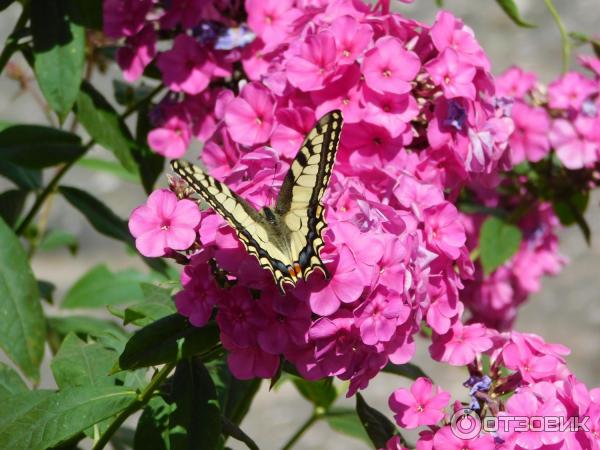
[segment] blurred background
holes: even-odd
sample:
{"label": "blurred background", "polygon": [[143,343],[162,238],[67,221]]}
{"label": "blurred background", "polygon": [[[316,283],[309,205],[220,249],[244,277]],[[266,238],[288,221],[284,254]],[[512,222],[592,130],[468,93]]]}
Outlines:
{"label": "blurred background", "polygon": [[[515,329],[540,334],[549,342],[559,342],[571,348],[572,354],[567,358],[570,369],[590,387],[600,386],[600,360],[597,356],[600,339],[600,194],[592,198],[586,217],[592,232],[592,244],[588,247],[577,227],[560,232],[562,253],[572,261],[557,278],[545,278],[542,290],[522,308]],[[542,0],[515,0],[524,18],[538,27],[531,29],[519,28],[510,21],[493,0],[445,0],[445,6],[472,27],[493,64],[493,72],[497,74],[514,64],[537,73],[545,83],[561,73],[561,44],[558,30]],[[51,280],[57,287],[54,300],[59,302],[66,290],[94,265],[104,262],[113,270],[132,268],[145,269],[138,257],[126,254],[123,244],[100,235],[91,228],[81,215],[56,196],[48,218],[49,228],[55,227],[68,230],[79,239],[79,249],[75,257],[65,249],[47,253],[38,253],[33,261],[33,268],[37,278]],[[264,449],[279,449],[310,414],[311,408],[289,383],[270,393],[265,382],[241,428]],[[82,187],[92,191],[122,217],[127,217],[132,209],[146,199],[141,187],[108,174],[93,172],[83,167],[75,167],[65,178],[63,184]],[[20,84],[5,74],[0,74],[0,121],[47,124],[47,120],[33,94],[22,91]],[[468,377],[464,370],[436,364],[428,358],[426,341],[417,342],[417,358],[413,361],[455,398],[467,401],[468,393],[460,384]],[[600,16],[600,0],[575,0],[571,2],[556,2],[567,29],[592,34],[599,32]],[[297,444],[296,449],[365,449],[364,443],[333,432],[326,423],[317,423]],[[388,414],[387,399],[393,390],[409,384],[404,378],[383,374],[373,380],[364,394],[368,402]],[[432,23],[436,14],[434,0],[417,0],[411,6],[392,1],[395,9],[426,23]],[[4,42],[18,17],[21,8],[15,4],[0,14],[0,42]],[[112,98],[112,80],[121,78],[117,67],[110,67],[105,75],[97,75],[92,81],[95,86]],[[55,387],[47,363],[43,367],[42,387]],[[14,62],[25,71],[26,64],[15,57]],[[52,314],[62,314],[59,308],[51,306]],[[245,448],[232,440],[231,448]],[[0,191],[5,189],[4,181],[0,179]],[[107,155],[95,149],[99,157]]]}

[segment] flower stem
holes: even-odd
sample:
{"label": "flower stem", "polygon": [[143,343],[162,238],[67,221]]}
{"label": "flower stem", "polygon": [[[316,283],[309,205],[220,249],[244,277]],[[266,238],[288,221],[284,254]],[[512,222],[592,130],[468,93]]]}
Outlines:
{"label": "flower stem", "polygon": [[288,441],[282,448],[282,450],[287,450],[291,449],[304,434],[315,422],[319,420],[323,416],[314,411],[313,413],[296,432]]}
{"label": "flower stem", "polygon": [[117,417],[95,443],[92,450],[102,450],[110,440],[116,431],[118,430],[128,417],[146,405],[146,404],[151,398],[155,391],[162,383],[171,372],[175,366],[174,361],[165,365],[153,378],[150,382],[138,396],[138,398],[128,407],[117,416]]}
{"label": "flower stem", "polygon": [[570,63],[571,44],[569,35],[559,14],[552,0],[544,0],[546,6],[548,10],[552,16],[559,30],[561,38],[562,44],[562,72],[565,73],[568,71]]}

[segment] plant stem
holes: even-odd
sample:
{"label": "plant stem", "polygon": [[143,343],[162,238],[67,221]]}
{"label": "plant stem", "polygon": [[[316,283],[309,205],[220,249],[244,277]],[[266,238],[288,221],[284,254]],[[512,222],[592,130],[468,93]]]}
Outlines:
{"label": "plant stem", "polygon": [[165,365],[153,378],[150,382],[138,396],[138,398],[128,407],[123,411],[117,417],[95,443],[92,450],[102,450],[110,440],[116,431],[118,430],[128,417],[144,406],[151,398],[155,391],[162,383],[171,372],[175,366],[174,361]]}
{"label": "plant stem", "polygon": [[562,72],[564,73],[568,71],[570,63],[571,44],[569,35],[555,6],[551,0],[544,0],[545,5],[552,16],[559,30],[561,38],[562,44]]}
{"label": "plant stem", "polygon": [[291,449],[309,428],[317,421],[322,417],[322,414],[317,413],[315,410],[313,413],[305,422],[288,441],[282,448],[282,450],[287,450]]}

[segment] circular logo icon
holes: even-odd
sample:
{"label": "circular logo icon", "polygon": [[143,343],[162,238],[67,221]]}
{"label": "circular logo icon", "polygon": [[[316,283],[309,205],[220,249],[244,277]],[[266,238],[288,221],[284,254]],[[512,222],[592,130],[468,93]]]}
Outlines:
{"label": "circular logo icon", "polygon": [[482,427],[481,420],[475,411],[467,408],[456,411],[452,416],[450,423],[453,434],[460,439],[465,440],[470,440],[476,438],[480,433]]}

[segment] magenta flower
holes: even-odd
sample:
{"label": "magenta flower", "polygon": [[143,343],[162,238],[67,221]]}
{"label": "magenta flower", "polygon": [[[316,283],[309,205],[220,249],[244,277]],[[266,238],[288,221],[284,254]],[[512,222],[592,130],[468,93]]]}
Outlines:
{"label": "magenta flower", "polygon": [[165,188],[153,192],[148,198],[146,204],[139,206],[133,210],[129,220],[129,229],[136,241],[136,247],[141,254],[148,257],[156,257],[165,255],[167,249],[184,250],[190,247],[196,239],[196,228],[200,221],[200,212],[196,203],[190,200],[178,200],[175,194]]}
{"label": "magenta flower", "polygon": [[152,0],[108,0],[103,3],[103,28],[104,32],[108,37],[117,38],[135,35],[143,28],[146,22],[146,17],[153,5]]}
{"label": "magenta flower", "polygon": [[392,337],[397,327],[406,321],[410,314],[410,307],[405,303],[402,294],[384,287],[380,287],[373,292],[367,300],[366,300],[354,311],[360,331],[363,342],[368,345],[375,345],[380,342],[388,342]]}
{"label": "magenta flower", "polygon": [[430,353],[433,359],[457,366],[463,366],[472,362],[477,355],[491,348],[493,343],[487,329],[481,324],[464,325],[459,321],[454,324],[448,333],[441,336],[434,333],[432,339],[432,343],[429,347]]}
{"label": "magenta flower", "polygon": [[510,138],[511,154],[512,164],[518,164],[524,161],[538,162],[550,152],[550,143],[548,139],[548,135],[550,127],[550,123],[548,115],[544,109],[537,107],[530,107],[525,104],[517,101],[513,106],[512,111],[512,118],[516,127]]}
{"label": "magenta flower", "polygon": [[225,109],[225,122],[232,138],[240,144],[250,146],[267,141],[271,135],[273,129],[276,103],[272,93],[259,83],[253,82],[245,86],[240,95],[240,96],[228,103]]}
{"label": "magenta flower", "polygon": [[245,8],[248,13],[248,24],[258,37],[269,46],[274,47],[286,39],[289,33],[291,23],[298,14],[297,10],[293,8],[294,2],[291,0],[246,0]]}
{"label": "magenta flower", "polygon": [[533,73],[524,71],[520,68],[516,67],[511,67],[496,79],[496,88],[498,96],[512,97],[516,99],[523,99],[534,88],[537,81],[537,76]]}
{"label": "magenta flower", "polygon": [[291,84],[304,91],[314,91],[323,88],[326,81],[333,75],[336,65],[336,46],[334,37],[330,32],[324,31],[314,35],[308,36],[304,42],[300,43],[297,55],[291,57],[288,62],[286,68],[287,78]]}
{"label": "magenta flower", "polygon": [[503,360],[507,368],[519,371],[523,379],[528,382],[533,382],[547,378],[554,374],[558,365],[558,361],[554,356],[546,355],[538,356],[531,352],[527,346],[511,343],[505,347],[502,353]]}
{"label": "magenta flower", "polygon": [[564,119],[557,119],[553,122],[549,136],[550,142],[555,149],[558,157],[563,164],[569,169],[581,169],[595,162],[598,156],[598,144],[592,141],[587,140],[580,132],[577,126],[578,122],[573,123]]}
{"label": "magenta flower", "polygon": [[461,439],[454,433],[450,426],[445,426],[438,430],[433,437],[433,445],[432,449],[439,450],[490,450],[496,448],[496,445],[493,437],[488,434],[483,434],[472,439]]}
{"label": "magenta flower", "polygon": [[126,39],[124,46],[118,49],[116,57],[118,65],[123,71],[124,79],[129,82],[133,82],[140,78],[146,66],[151,62],[155,55],[156,34],[151,26],[145,26],[139,33]]}
{"label": "magenta flower", "polygon": [[370,49],[366,54],[362,65],[362,71],[368,86],[376,91],[397,94],[405,94],[411,90],[411,82],[419,72],[421,65],[420,61],[416,54],[405,49],[401,41],[397,38],[388,36],[378,39],[374,48]]}
{"label": "magenta flower", "polygon": [[172,49],[161,54],[158,58],[157,65],[162,73],[164,83],[172,90],[176,92],[183,92],[194,95],[203,91],[208,85],[212,76],[216,69],[216,65],[210,58],[206,51],[193,37],[183,34],[179,34],[175,39]]}
{"label": "magenta flower", "polygon": [[428,243],[435,249],[452,259],[458,258],[460,251],[466,240],[466,237],[463,225],[459,220],[459,215],[455,206],[450,203],[444,203],[433,207],[427,208],[424,212],[425,231]]}
{"label": "magenta flower", "polygon": [[362,120],[364,115],[365,110],[363,104],[363,87],[364,83],[361,79],[360,66],[357,64],[348,65],[340,78],[328,84],[327,88],[317,91],[311,92],[311,97],[314,102],[318,104],[315,111],[315,116],[321,116],[330,111],[336,109],[341,109],[346,124],[356,123]]}
{"label": "magenta flower", "polygon": [[440,387],[433,385],[429,379],[424,377],[418,377],[409,389],[401,388],[396,390],[389,398],[389,407],[395,414],[395,419],[398,424],[404,428],[413,429],[423,425],[434,425],[444,418],[444,413],[443,409],[447,406],[451,397],[449,393],[442,390]]}
{"label": "magenta flower", "polygon": [[419,112],[416,101],[410,94],[400,95],[381,94],[370,89],[365,89],[364,100],[366,104],[364,120],[387,129],[393,139],[398,136],[409,127],[409,123],[417,116]]}
{"label": "magenta flower", "polygon": [[338,64],[350,64],[356,61],[359,56],[361,56],[371,42],[373,31],[369,25],[365,24],[360,24],[354,17],[346,15],[339,17],[332,22],[330,26],[330,30],[335,38]]}
{"label": "magenta flower", "polygon": [[475,67],[467,63],[460,61],[457,52],[451,48],[447,48],[436,58],[427,64],[425,68],[430,75],[433,82],[442,88],[445,98],[449,99],[457,97],[464,97],[474,101],[476,92],[473,82],[476,72]]}
{"label": "magenta flower", "polygon": [[280,362],[280,356],[265,352],[257,346],[243,347],[237,347],[229,342],[226,337],[222,335],[223,346],[228,349],[227,363],[230,370],[234,377],[240,380],[247,380],[259,377],[262,378],[271,378],[275,376]]}
{"label": "magenta flower", "polygon": [[147,139],[149,147],[157,153],[169,158],[179,158],[183,156],[187,150],[191,137],[191,131],[184,111],[177,107],[172,108],[167,108],[165,113],[168,117],[162,124],[149,132]]}
{"label": "magenta flower", "polygon": [[271,144],[274,148],[283,153],[284,156],[291,159],[295,157],[306,136],[315,124],[315,115],[312,109],[307,107],[301,107],[299,108],[293,108],[279,109],[276,116],[277,124],[271,137]]}
{"label": "magenta flower", "polygon": [[551,108],[564,109],[570,109],[579,110],[587,98],[598,91],[597,83],[585,77],[581,74],[576,72],[570,72],[548,86],[548,103]]}

